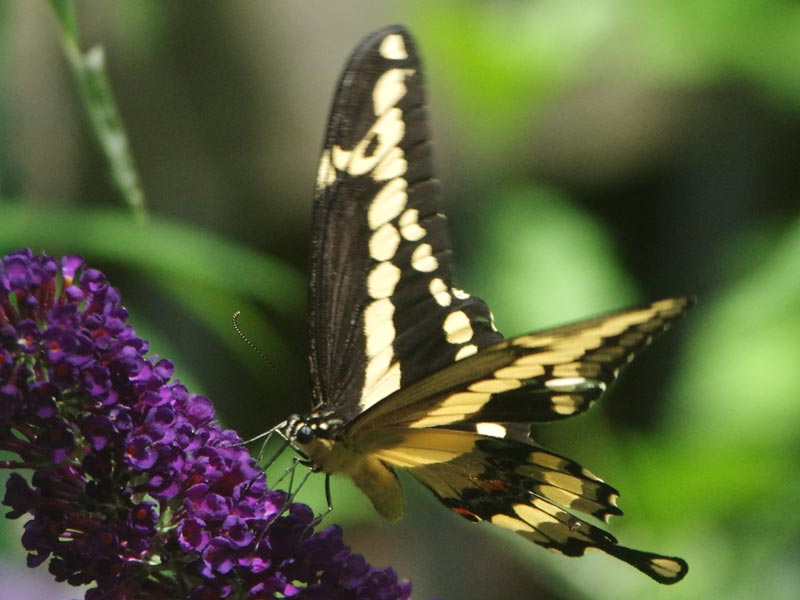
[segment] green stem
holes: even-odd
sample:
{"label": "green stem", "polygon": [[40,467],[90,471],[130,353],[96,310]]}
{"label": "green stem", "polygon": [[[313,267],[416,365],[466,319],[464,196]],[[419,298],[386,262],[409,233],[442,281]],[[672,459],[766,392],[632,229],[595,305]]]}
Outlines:
{"label": "green stem", "polygon": [[145,220],[147,216],[145,198],[123,123],[116,106],[110,83],[105,71],[105,60],[102,48],[97,45],[83,54],[78,44],[78,29],[73,0],[49,0],[58,19],[63,50],[75,81],[95,138],[108,163],[112,183],[137,219]]}

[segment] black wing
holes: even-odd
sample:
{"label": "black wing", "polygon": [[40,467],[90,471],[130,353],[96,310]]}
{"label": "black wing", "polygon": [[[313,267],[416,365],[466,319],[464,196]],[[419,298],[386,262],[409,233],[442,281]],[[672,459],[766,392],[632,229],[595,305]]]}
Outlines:
{"label": "black wing", "polygon": [[502,338],[494,329],[487,304],[453,287],[451,252],[445,217],[437,209],[439,185],[434,178],[420,64],[413,41],[403,27],[393,26],[371,35],[356,49],[343,73],[333,105],[317,178],[312,237],[312,267],[310,288],[311,370],[315,407],[333,410],[346,421],[394,392]]}

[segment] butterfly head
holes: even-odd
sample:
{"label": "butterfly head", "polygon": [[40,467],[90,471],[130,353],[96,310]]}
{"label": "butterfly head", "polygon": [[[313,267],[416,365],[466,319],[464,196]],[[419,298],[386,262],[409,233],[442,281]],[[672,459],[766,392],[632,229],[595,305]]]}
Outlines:
{"label": "butterfly head", "polygon": [[325,461],[321,458],[328,454],[337,439],[344,424],[343,420],[335,417],[331,411],[315,412],[305,416],[293,415],[283,423],[279,430],[297,452],[304,456],[312,468],[319,469]]}

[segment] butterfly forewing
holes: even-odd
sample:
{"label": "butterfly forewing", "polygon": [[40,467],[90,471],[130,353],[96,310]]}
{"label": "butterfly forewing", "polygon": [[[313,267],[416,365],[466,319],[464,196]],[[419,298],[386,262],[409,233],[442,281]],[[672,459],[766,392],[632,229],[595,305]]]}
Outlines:
{"label": "butterfly forewing", "polygon": [[318,173],[314,217],[310,295],[311,315],[311,365],[315,402],[349,419],[402,387],[503,338],[494,331],[489,310],[482,301],[452,287],[451,252],[445,217],[437,211],[439,184],[434,178],[420,66],[413,42],[403,28],[393,26],[371,36],[355,51],[339,83]]}

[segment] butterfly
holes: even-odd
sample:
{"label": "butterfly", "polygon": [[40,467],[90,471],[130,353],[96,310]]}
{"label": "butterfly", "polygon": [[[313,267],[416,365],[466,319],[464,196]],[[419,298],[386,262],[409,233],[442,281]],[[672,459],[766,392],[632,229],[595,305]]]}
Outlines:
{"label": "butterfly", "polygon": [[391,26],[366,37],[353,53],[339,81],[317,175],[313,220],[310,292],[310,370],[314,405],[311,414],[291,417],[276,428],[315,471],[348,476],[386,520],[396,520],[403,514],[403,496],[395,470],[404,470],[428,488],[449,509],[471,521],[485,521],[567,556],[580,556],[588,549],[599,549],[630,564],[662,584],[680,581],[689,568],[682,559],[626,548],[609,533],[576,514],[588,515],[604,521],[620,513],[615,489],[573,461],[538,446],[529,435],[530,424],[572,417],[588,409],[632,358],[682,314],[691,301],[683,298],[667,299],[548,330],[506,339],[498,332],[486,302],[453,286],[453,263],[445,216],[437,208],[440,187],[434,175],[420,61],[409,33],[402,26]]}

